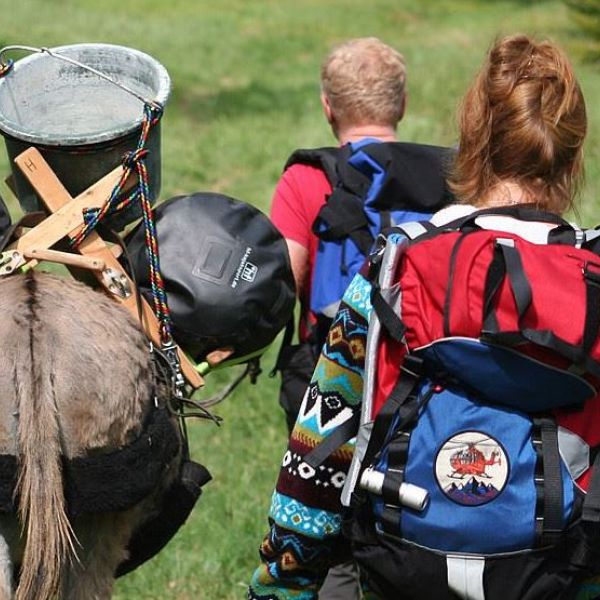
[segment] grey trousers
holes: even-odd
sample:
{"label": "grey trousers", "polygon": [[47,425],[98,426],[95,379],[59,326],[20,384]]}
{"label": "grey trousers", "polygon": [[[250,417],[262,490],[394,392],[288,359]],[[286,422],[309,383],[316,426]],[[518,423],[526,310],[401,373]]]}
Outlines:
{"label": "grey trousers", "polygon": [[361,600],[363,596],[360,583],[358,568],[354,562],[347,562],[336,566],[329,570],[328,574],[322,586],[319,591],[319,600]]}

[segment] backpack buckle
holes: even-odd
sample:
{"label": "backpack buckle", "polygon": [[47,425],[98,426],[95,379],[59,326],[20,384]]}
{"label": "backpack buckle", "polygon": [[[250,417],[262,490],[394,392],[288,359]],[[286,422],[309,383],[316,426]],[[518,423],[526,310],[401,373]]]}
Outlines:
{"label": "backpack buckle", "polygon": [[409,354],[405,358],[403,364],[400,368],[402,372],[403,371],[417,378],[421,377],[425,373],[424,363],[423,359],[413,355]]}
{"label": "backpack buckle", "polygon": [[[596,285],[600,285],[600,264],[588,261],[584,261],[582,269],[582,273],[585,279],[592,284]],[[592,266],[596,269],[593,271],[588,268]]]}
{"label": "backpack buckle", "polygon": [[368,274],[368,279],[371,281],[375,281],[377,277],[381,264],[387,242],[385,234],[379,233],[376,238],[372,249],[368,256],[369,263]]}

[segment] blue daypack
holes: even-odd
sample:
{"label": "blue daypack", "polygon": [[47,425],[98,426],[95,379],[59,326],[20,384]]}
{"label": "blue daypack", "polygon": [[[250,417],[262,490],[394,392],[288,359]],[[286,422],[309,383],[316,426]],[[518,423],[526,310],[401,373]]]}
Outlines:
{"label": "blue daypack", "polygon": [[445,173],[448,161],[453,157],[449,148],[411,143],[379,142],[371,137],[337,148],[323,148],[312,150],[298,150],[292,154],[285,168],[297,163],[311,164],[322,169],[332,186],[332,192],[313,223],[313,231],[320,239],[312,280],[311,309],[317,316],[324,316],[328,321],[335,315],[339,302],[350,282],[363,263],[378,234],[386,227],[412,221],[429,219],[432,214],[450,202],[452,197],[445,184]]}
{"label": "blue daypack", "polygon": [[314,270],[312,274],[311,309],[316,316],[316,322],[311,328],[309,340],[305,343],[293,345],[293,322],[289,321],[273,374],[278,370],[282,373],[280,403],[286,413],[289,431],[293,427],[307,386],[313,373],[317,357],[324,343],[334,314],[346,288],[363,263],[379,232],[388,226],[418,219],[428,219],[435,211],[452,201],[445,182],[446,165],[452,158],[452,151],[447,148],[410,143],[382,142],[369,138],[339,148],[331,147],[295,151],[287,161],[285,169],[296,163],[306,164],[322,169],[331,185],[333,191],[321,209],[313,225],[313,232],[320,238]]}

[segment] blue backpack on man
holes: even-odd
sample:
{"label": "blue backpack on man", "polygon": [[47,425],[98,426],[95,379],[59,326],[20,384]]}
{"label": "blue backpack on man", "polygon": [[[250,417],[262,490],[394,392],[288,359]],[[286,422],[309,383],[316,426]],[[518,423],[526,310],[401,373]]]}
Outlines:
{"label": "blue backpack on man", "polygon": [[332,191],[313,224],[313,231],[320,239],[312,280],[311,307],[319,322],[317,340],[320,345],[342,297],[351,280],[361,267],[378,234],[387,227],[417,220],[427,220],[435,212],[450,202],[451,196],[446,186],[445,173],[453,152],[447,148],[413,143],[381,142],[372,138],[365,138],[357,142],[347,144],[340,148],[323,148],[311,150],[298,150],[291,155],[285,168],[297,163],[311,164],[323,170],[332,187]]}
{"label": "blue backpack on man", "polygon": [[348,285],[363,263],[378,234],[387,227],[415,220],[429,219],[431,215],[451,201],[451,195],[446,186],[445,173],[453,152],[447,148],[412,143],[380,142],[371,138],[366,138],[358,142],[347,144],[340,148],[332,147],[295,151],[286,162],[285,169],[296,163],[309,164],[322,170],[331,184],[332,192],[321,209],[313,225],[313,230],[320,240],[312,276],[311,309],[317,318],[308,343],[292,345],[293,323],[289,323],[273,374],[279,369],[283,375],[279,402],[286,412],[289,430],[293,427],[302,399],[339,302]]}

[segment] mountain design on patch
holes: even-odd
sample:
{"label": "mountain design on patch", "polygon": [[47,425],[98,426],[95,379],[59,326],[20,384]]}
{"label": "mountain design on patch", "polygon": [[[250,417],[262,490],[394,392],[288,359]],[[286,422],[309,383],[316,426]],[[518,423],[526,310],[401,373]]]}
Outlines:
{"label": "mountain design on patch", "polygon": [[460,504],[474,506],[486,503],[495,498],[501,492],[492,484],[482,482],[473,476],[466,484],[452,482],[444,490],[445,494],[451,499]]}

